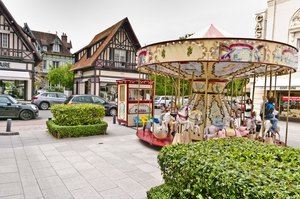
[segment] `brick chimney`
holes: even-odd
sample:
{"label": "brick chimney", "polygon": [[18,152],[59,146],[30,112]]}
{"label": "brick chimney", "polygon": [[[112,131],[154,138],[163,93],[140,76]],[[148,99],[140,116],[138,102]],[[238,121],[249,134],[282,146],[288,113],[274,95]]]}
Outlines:
{"label": "brick chimney", "polygon": [[67,43],[67,36],[64,32],[63,34],[62,32],[61,39],[63,43]]}

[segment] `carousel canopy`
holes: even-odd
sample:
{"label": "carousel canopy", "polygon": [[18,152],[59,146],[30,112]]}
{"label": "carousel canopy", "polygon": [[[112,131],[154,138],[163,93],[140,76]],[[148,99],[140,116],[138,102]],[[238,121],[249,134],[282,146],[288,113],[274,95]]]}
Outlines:
{"label": "carousel canopy", "polygon": [[256,75],[261,76],[267,74],[278,75],[282,75],[297,71],[298,60],[297,56],[298,50],[294,47],[288,44],[274,41],[257,39],[243,38],[234,38],[229,34],[217,28],[213,24],[195,34],[191,37],[187,39],[174,40],[161,42],[146,46],[140,49],[137,54],[137,67],[140,72],[145,73],[151,73],[169,76],[179,77],[183,79],[187,79],[202,80],[207,78],[210,80],[222,80],[229,81],[235,78],[239,79],[252,77]]}

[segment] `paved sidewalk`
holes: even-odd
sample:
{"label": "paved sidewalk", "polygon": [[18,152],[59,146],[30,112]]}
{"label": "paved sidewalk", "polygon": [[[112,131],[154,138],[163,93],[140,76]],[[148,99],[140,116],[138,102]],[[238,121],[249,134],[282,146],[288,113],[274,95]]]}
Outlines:
{"label": "paved sidewalk", "polygon": [[20,135],[14,136],[0,136],[0,199],[9,198],[13,199],[30,198],[46,198],[57,199],[78,198],[82,199],[107,198],[117,199],[126,198],[146,198],[146,191],[152,187],[161,184],[162,180],[156,157],[158,153],[158,149],[153,149],[147,144],[141,142],[135,135],[135,130],[116,124],[112,124],[111,118],[106,118],[109,124],[107,135],[78,138],[63,139],[59,140],[54,138],[47,132],[46,125],[42,122],[36,125],[28,126],[22,126],[11,129],[14,131],[19,131]]}

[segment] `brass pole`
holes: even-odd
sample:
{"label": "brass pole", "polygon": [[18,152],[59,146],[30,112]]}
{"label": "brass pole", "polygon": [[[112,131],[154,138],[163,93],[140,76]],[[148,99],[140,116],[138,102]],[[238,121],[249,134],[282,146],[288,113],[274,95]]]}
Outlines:
{"label": "brass pole", "polygon": [[[272,68],[270,68],[270,79],[269,92],[269,99],[272,95]],[[274,96],[273,95],[273,97],[274,97]]]}
{"label": "brass pole", "polygon": [[166,87],[167,81],[167,77],[165,75],[165,79],[164,92],[164,96],[165,98],[164,103],[166,109]]}
{"label": "brass pole", "polygon": [[178,105],[177,103],[177,109],[181,108],[180,107],[180,81],[181,69],[180,68],[181,68],[179,64],[179,70],[177,81],[177,99],[178,103],[177,101]]}
{"label": "brass pole", "polygon": [[[155,95],[156,89],[156,83],[157,77],[156,79],[157,69],[157,65],[155,65],[155,69],[154,84],[154,90],[153,88],[154,92],[154,96]],[[152,113],[152,138],[153,140],[154,126],[154,110]]]}
{"label": "brass pole", "polygon": [[252,103],[251,108],[251,112],[253,112],[254,106],[254,97],[255,89],[256,79],[256,75],[254,75],[253,85],[252,92],[252,100],[251,98]]}
{"label": "brass pole", "polygon": [[246,99],[247,93],[246,93],[247,79],[244,79],[244,103],[243,101],[244,105],[243,118],[245,121],[245,115],[246,103]]}
{"label": "brass pole", "polygon": [[183,78],[182,81],[182,107],[184,104],[184,93],[185,89],[184,88],[185,84],[185,80]]}
{"label": "brass pole", "polygon": [[233,76],[231,83],[231,112],[233,107],[233,106],[232,102],[233,104],[233,99],[232,101],[233,95],[233,88],[234,78]]}
{"label": "brass pole", "polygon": [[[206,65],[205,81],[205,110],[204,119],[204,123],[202,133],[204,133],[204,130],[207,124],[206,123],[207,119],[208,103],[208,95],[207,97],[208,93],[207,95],[208,87],[208,62]],[[202,138],[203,140],[203,135]]]}
{"label": "brass pole", "polygon": [[[138,100],[137,115],[137,131],[139,127],[139,120],[140,122],[139,113],[140,99],[139,95],[140,93],[140,77],[141,75],[139,70],[139,74],[138,87],[138,91],[137,96]],[[128,111],[127,109],[127,113],[128,115]]]}
{"label": "brass pole", "polygon": [[170,99],[172,99],[170,108],[170,112],[172,112],[173,106],[174,90],[174,83],[173,78],[171,78],[172,86],[172,98]]}
{"label": "brass pole", "polygon": [[286,129],[285,142],[285,146],[287,146],[288,130],[289,115],[290,107],[290,96],[291,80],[291,72],[290,70],[289,77],[289,82],[288,97],[288,102],[287,109],[286,124]]}
{"label": "brass pole", "polygon": [[189,90],[190,88],[189,95],[189,103],[192,99],[192,94],[193,90],[192,90],[194,78],[194,72],[193,70],[191,83],[190,86]]}
{"label": "brass pole", "polygon": [[267,70],[268,66],[266,64],[265,69],[265,79],[264,92],[263,101],[262,110],[262,114],[263,118],[261,118],[262,122],[262,138],[264,138],[265,125],[264,121],[265,123],[265,101],[264,101],[266,96],[266,92],[267,76]]}
{"label": "brass pole", "polygon": [[[275,99],[277,99],[277,96],[276,97],[277,93],[276,91],[277,83],[277,73],[275,73],[275,80],[274,91],[274,95]],[[279,100],[276,100],[276,102],[277,101]]]}

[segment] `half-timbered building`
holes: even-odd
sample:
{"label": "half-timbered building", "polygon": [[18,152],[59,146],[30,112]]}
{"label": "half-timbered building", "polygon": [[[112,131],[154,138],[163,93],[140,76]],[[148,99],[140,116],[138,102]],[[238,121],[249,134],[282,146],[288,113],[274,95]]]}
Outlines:
{"label": "half-timbered building", "polygon": [[35,48],[32,42],[34,42],[31,37],[23,32],[23,30],[17,23],[3,3],[4,2],[0,1],[0,94],[10,94],[17,98],[25,100],[31,100],[34,92],[34,85],[35,67],[40,61],[40,56],[36,52]]}
{"label": "half-timbered building", "polygon": [[100,96],[107,100],[111,101],[115,99],[117,90],[116,85],[116,80],[127,78],[138,78],[138,74],[136,70],[136,53],[140,46],[139,42],[134,32],[128,19],[124,17],[124,19],[95,36],[89,44],[74,54],[75,59],[75,63],[71,68],[75,75],[74,82],[74,89],[73,93],[78,94],[91,94]]}

